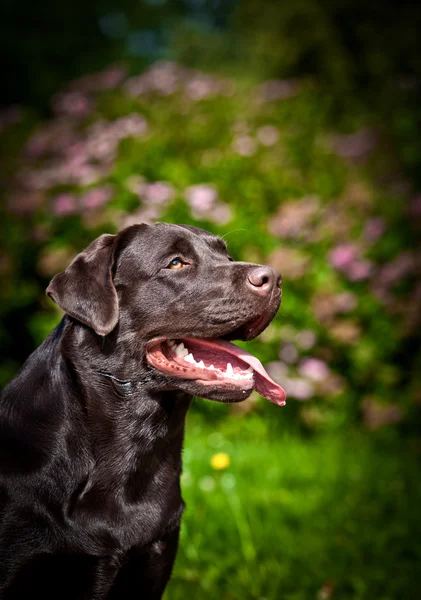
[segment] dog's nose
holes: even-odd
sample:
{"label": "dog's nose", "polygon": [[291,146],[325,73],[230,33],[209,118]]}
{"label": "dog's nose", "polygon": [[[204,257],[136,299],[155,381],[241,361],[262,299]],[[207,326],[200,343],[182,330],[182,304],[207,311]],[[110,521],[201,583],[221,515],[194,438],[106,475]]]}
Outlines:
{"label": "dog's nose", "polygon": [[265,296],[270,294],[275,286],[280,287],[282,283],[282,276],[276,271],[270,267],[266,266],[259,266],[251,269],[248,273],[246,282],[249,288],[255,293],[262,296]]}

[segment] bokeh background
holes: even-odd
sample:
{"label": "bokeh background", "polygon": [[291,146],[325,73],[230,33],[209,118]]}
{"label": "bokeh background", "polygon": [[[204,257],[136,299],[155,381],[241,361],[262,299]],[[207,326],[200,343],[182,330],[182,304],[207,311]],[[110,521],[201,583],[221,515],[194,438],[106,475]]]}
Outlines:
{"label": "bokeh background", "polygon": [[367,3],[361,0],[112,0],[59,2],[2,2],[0,36],[3,83],[0,118],[2,175],[0,257],[0,383],[3,387],[62,316],[56,306],[43,294],[49,280],[97,235],[139,222],[167,221],[194,224],[224,236],[235,259],[272,264],[284,274],[284,299],[279,315],[259,339],[247,344],[288,392],[288,406],[279,409],[257,396],[232,408],[197,399],[189,413],[184,455],[183,494],[187,503],[178,558],[165,600],[400,599],[419,598],[421,554],[420,422],[421,382],[420,322],[421,318],[421,147],[419,141],[421,113],[420,9],[412,2]]}

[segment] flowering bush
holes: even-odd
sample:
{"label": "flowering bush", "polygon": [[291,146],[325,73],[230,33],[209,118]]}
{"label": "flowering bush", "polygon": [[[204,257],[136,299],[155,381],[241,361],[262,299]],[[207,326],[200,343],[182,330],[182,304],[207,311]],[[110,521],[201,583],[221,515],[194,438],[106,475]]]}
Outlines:
{"label": "flowering bush", "polygon": [[[420,199],[392,166],[379,133],[374,133],[361,115],[352,118],[353,132],[332,131],[329,118],[329,100],[315,84],[307,81],[270,81],[255,86],[194,71],[170,62],[159,62],[141,74],[129,77],[118,65],[70,83],[52,99],[52,118],[40,122],[16,107],[4,112],[0,121],[7,152],[8,187],[3,199],[4,232],[0,259],[3,368],[0,372],[2,384],[9,380],[25,356],[59,319],[58,309],[42,294],[50,277],[66,266],[73,256],[99,234],[139,222],[162,220],[195,224],[223,235],[236,259],[271,264],[284,275],[284,301],[278,318],[251,347],[267,365],[272,376],[285,386],[291,401],[291,414],[298,413],[304,427],[314,428],[335,427],[359,415],[370,428],[409,418],[421,400],[419,337],[417,331],[421,318],[420,255],[415,246],[421,223]],[[251,399],[251,410],[258,410],[259,402]]]}
{"label": "flowering bush", "polygon": [[[198,401],[190,412],[183,461],[182,488],[187,504],[176,567],[167,592],[168,599],[232,599],[416,597],[414,566],[420,554],[419,444],[391,428],[411,429],[421,400],[419,327],[421,314],[420,260],[421,198],[402,177],[381,131],[374,131],[369,118],[361,114],[347,115],[347,123],[332,123],[329,96],[314,82],[296,80],[268,81],[254,85],[193,71],[172,63],[157,63],[140,75],[130,77],[118,65],[72,82],[52,98],[52,117],[42,122],[18,106],[0,114],[0,127],[7,187],[2,197],[0,252],[0,384],[5,384],[61,317],[58,308],[43,294],[49,280],[97,235],[142,221],[166,220],[198,225],[224,236],[235,259],[271,264],[284,274],[284,295],[278,317],[258,339],[248,344],[266,365],[270,375],[284,386],[290,399],[283,410],[264,402],[256,395],[230,407]],[[325,435],[296,435],[296,423],[306,431],[327,431]]]}

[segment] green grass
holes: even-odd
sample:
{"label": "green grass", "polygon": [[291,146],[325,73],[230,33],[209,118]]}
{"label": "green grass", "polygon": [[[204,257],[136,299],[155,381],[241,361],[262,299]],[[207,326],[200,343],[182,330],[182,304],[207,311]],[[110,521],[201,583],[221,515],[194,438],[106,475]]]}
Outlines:
{"label": "green grass", "polygon": [[[420,519],[421,493],[416,453],[409,446],[405,450],[392,432],[370,433],[355,431],[309,438],[286,431],[275,407],[269,426],[255,415],[220,419],[227,407],[205,409],[204,415],[196,405],[189,416],[184,456],[183,496],[187,504],[176,565],[165,598],[169,600],[195,599],[258,600],[327,598],[385,600],[419,598],[416,571],[421,559]],[[232,464],[224,470],[216,471],[210,465],[211,457],[219,451],[229,455]]]}

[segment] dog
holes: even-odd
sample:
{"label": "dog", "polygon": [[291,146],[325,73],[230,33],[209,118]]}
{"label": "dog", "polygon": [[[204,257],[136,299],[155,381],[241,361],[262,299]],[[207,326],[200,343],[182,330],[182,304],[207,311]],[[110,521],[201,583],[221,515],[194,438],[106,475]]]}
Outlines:
{"label": "dog", "polygon": [[270,378],[259,361],[230,341],[253,339],[264,330],[276,314],[281,300],[281,276],[271,267],[232,261],[224,240],[196,227],[158,223],[133,225],[115,235],[104,234],[95,240],[49,283],[47,294],[65,313],[59,325],[31,355],[13,381],[3,390],[0,401],[0,599],[13,600],[37,597],[47,600],[160,600],[175,561],[184,504],[180,492],[181,458],[185,418],[193,396],[224,402],[240,402],[254,390],[278,405],[285,404],[285,391]]}

